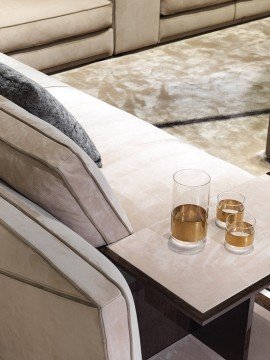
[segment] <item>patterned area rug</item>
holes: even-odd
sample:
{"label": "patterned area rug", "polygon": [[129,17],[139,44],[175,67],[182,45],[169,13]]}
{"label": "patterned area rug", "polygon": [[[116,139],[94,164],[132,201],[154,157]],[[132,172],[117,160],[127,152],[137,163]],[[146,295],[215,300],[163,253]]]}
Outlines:
{"label": "patterned area rug", "polygon": [[57,75],[56,77],[92,95],[154,124],[160,124],[176,122],[190,122],[197,119],[214,119],[222,117],[256,114],[270,112],[270,18],[261,20],[172,43],[141,52],[111,59],[93,64]]}
{"label": "patterned area rug", "polygon": [[106,102],[135,115],[175,135],[180,136],[196,146],[204,149],[210,153],[233,163],[257,175],[263,174],[270,169],[270,165],[264,161],[262,156],[265,146],[270,107],[270,17],[260,20],[156,47],[151,49],[98,62],[52,76]]}

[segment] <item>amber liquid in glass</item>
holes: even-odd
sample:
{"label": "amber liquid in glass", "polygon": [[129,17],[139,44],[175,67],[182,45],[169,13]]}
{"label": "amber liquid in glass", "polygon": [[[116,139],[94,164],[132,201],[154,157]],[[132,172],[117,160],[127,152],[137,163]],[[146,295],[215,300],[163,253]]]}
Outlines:
{"label": "amber liquid in glass", "polygon": [[246,222],[236,222],[236,223],[232,225],[227,229],[225,237],[226,242],[231,245],[237,247],[248,247],[252,245],[254,241],[254,229],[252,225]]}
{"label": "amber liquid in glass", "polygon": [[172,238],[186,242],[195,242],[200,241],[206,238],[207,232],[207,213],[205,209],[200,206],[191,204],[185,204],[177,207],[173,210],[171,220]]}
{"label": "amber liquid in glass", "polygon": [[216,216],[218,220],[224,223],[226,222],[226,219],[228,215],[233,214],[239,214],[238,217],[240,217],[244,210],[244,206],[243,205],[240,201],[228,199],[226,199],[220,201],[217,207],[217,211]]}

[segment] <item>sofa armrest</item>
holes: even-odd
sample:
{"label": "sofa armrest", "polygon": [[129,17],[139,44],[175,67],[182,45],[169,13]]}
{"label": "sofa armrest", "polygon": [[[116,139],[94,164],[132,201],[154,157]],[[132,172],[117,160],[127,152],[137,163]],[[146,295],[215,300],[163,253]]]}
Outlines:
{"label": "sofa armrest", "polygon": [[115,41],[115,52],[116,54],[144,47],[158,43],[160,10],[160,0],[114,0],[114,19]]}

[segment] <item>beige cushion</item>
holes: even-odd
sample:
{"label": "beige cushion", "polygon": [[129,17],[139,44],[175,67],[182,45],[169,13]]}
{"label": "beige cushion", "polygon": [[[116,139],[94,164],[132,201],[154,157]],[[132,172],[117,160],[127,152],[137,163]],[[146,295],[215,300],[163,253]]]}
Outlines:
{"label": "beige cushion", "polygon": [[[154,225],[169,218],[172,204],[172,178],[174,173],[181,168],[197,168],[202,169],[209,173],[212,179],[211,186],[211,195],[214,196],[254,177],[250,174],[233,165],[212,156],[153,126],[148,123],[73,88],[65,87],[55,87],[48,89],[76,118],[92,136],[102,155],[103,163],[102,171],[110,184],[125,210],[135,231]],[[94,120],[91,126],[87,123],[90,114]]]}
{"label": "beige cushion", "polygon": [[161,4],[160,11],[162,15],[168,15],[175,14],[189,10],[202,8],[214,5],[218,5],[224,3],[232,1],[233,0],[161,0]]}
{"label": "beige cushion", "polygon": [[11,57],[31,66],[36,69],[41,70],[51,71],[55,68],[60,67],[68,67],[77,61],[86,62],[95,59],[103,58],[112,55],[113,51],[113,29],[109,29],[104,31],[88,35],[84,35],[73,39],[68,39],[52,44],[49,46],[44,45],[36,48],[31,48],[22,52],[20,51],[12,52]]}
{"label": "beige cushion", "polygon": [[8,52],[54,42],[63,39],[94,32],[110,27],[112,23],[112,3],[107,0],[78,0],[74,1],[58,0],[27,0],[23,1],[19,0],[1,0],[0,15],[0,51],[4,52]]}
{"label": "beige cushion", "polygon": [[258,15],[263,14],[270,14],[270,1],[268,0],[237,0],[236,3],[236,13],[235,17],[236,19],[240,19],[246,17]]}
{"label": "beige cushion", "polygon": [[201,11],[195,10],[181,13],[177,16],[166,17],[162,17],[160,21],[160,41],[168,40],[172,38],[176,38],[182,36],[183,34],[187,35],[209,28],[217,26],[217,25],[232,21],[234,19],[235,11],[235,4],[231,2],[221,7],[206,7],[200,10]]}
{"label": "beige cushion", "polygon": [[55,128],[23,110],[14,104],[1,97],[0,102],[0,177],[12,187],[47,210],[56,217],[83,237],[94,246],[101,246],[118,240],[130,234],[131,230],[129,223],[125,214],[122,210],[103,175],[91,159],[71,140]]}
{"label": "beige cushion", "polygon": [[129,288],[121,274],[111,262],[79,236],[46,212],[0,182],[0,284],[1,290],[0,305],[1,309],[0,316],[0,358],[14,360],[55,360],[71,360],[75,359],[86,360],[123,360],[141,360],[141,355],[138,328],[134,303]]}

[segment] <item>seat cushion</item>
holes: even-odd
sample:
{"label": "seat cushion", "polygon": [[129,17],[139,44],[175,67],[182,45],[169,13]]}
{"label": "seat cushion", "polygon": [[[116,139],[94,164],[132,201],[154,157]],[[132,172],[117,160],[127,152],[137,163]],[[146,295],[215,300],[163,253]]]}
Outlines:
{"label": "seat cushion", "polygon": [[114,41],[113,36],[113,29],[110,28],[106,30],[87,35],[83,35],[75,38],[63,40],[49,45],[50,46],[44,45],[21,51],[12,52],[12,57],[36,69],[48,72],[53,72],[61,70],[65,68],[77,66],[89,62],[107,57],[113,54]]}
{"label": "seat cushion", "polygon": [[0,95],[2,95],[34,115],[54,126],[70,138],[85,151],[98,166],[101,167],[101,157],[94,144],[83,128],[69,112],[49,93],[41,86],[23,75],[14,69],[0,62]]}
{"label": "seat cushion", "polygon": [[27,0],[23,1],[19,0],[2,0],[0,10],[0,51],[5,52],[9,52],[49,43],[63,39],[94,32],[110,27],[112,23],[112,3],[108,0],[78,0],[74,1],[58,0]]}
{"label": "seat cushion", "polygon": [[161,17],[160,22],[160,41],[167,41],[173,39],[178,38],[184,35],[188,36],[201,31],[209,29],[228,22],[233,21],[235,14],[235,5],[232,1],[221,6],[206,7],[202,9],[198,10],[193,10],[186,12],[182,12],[175,16],[165,16]]}
{"label": "seat cushion", "polygon": [[[237,185],[252,179],[253,175],[233,165],[208,154],[161,130],[125,112],[115,108],[76,89],[67,87],[53,87],[48,90],[72,112],[85,129],[93,129],[93,135],[97,145],[101,150],[103,161],[103,166],[101,170],[110,184],[125,210],[131,222],[133,229],[137,231],[169,219],[172,205],[172,177],[175,172],[183,168],[196,168],[204,170],[211,175],[211,195],[214,196]],[[89,124],[89,114],[94,122]]]}
{"label": "seat cushion", "polygon": [[203,8],[209,6],[218,5],[224,3],[232,1],[230,0],[179,0],[161,0],[161,6],[160,10],[162,15],[168,15],[175,14],[186,11],[194,9],[198,9]]}
{"label": "seat cushion", "polygon": [[98,168],[82,149],[57,129],[51,125],[30,114],[18,106],[0,96],[0,178],[23,195],[45,209],[80,235],[91,244],[95,246],[105,245],[125,237],[132,232],[126,216],[113,193],[109,185]]}

